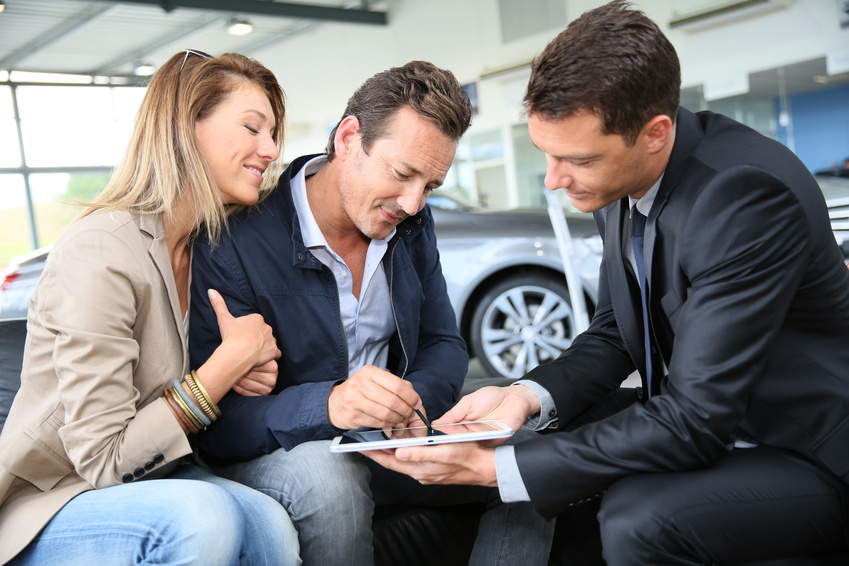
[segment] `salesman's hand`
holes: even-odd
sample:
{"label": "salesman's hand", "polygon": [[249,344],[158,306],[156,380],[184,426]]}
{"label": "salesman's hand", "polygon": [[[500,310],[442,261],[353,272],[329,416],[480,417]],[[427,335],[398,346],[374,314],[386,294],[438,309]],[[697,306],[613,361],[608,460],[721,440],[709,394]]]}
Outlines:
{"label": "salesman's hand", "polygon": [[515,431],[522,427],[527,417],[539,412],[539,401],[530,389],[522,385],[514,385],[506,387],[499,387],[491,386],[482,388],[464,397],[450,410],[432,424],[454,423],[468,421],[495,419],[501,420]]}
{"label": "salesman's hand", "polygon": [[264,364],[255,367],[247,374],[238,380],[233,386],[233,390],[244,396],[262,396],[270,394],[276,384],[278,373],[278,366],[276,360],[272,360]]}
{"label": "salesman's hand", "polygon": [[497,480],[495,466],[495,449],[486,448],[475,442],[462,442],[428,446],[398,448],[394,450],[378,451],[365,451],[361,453],[385,467],[409,475],[423,484],[453,484],[497,486]]}
{"label": "salesman's hand", "polygon": [[328,401],[328,419],[331,425],[342,430],[348,430],[364,426],[375,428],[397,427],[404,426],[414,414],[414,409],[421,407],[421,400],[409,382],[400,378],[385,370],[372,366],[365,366],[345,380],[332,388]]}

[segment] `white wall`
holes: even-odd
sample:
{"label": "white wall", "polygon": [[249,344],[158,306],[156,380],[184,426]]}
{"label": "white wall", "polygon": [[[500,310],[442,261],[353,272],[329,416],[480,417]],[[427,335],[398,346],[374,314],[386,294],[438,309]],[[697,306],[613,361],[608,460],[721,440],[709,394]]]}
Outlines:
{"label": "white wall", "polygon": [[[289,132],[285,160],[305,153],[322,151],[330,129],[340,117],[348,97],[366,78],[379,71],[418,58],[452,70],[462,83],[477,82],[481,112],[474,120],[471,133],[521,121],[520,103],[528,72],[527,64],[560,31],[560,27],[509,44],[502,43],[497,0],[392,0],[388,2],[389,26],[325,24],[252,54],[275,72],[288,96]],[[675,46],[682,61],[683,87],[738,73],[748,73],[821,57],[828,53],[849,49],[849,29],[840,30],[837,18],[837,0],[795,0],[789,8],[698,31],[670,30],[667,24],[674,12],[692,5],[695,0],[638,0],[635,4],[661,25]],[[569,20],[604,2],[593,0],[563,0]],[[512,72],[498,72],[520,66]]]}
{"label": "white wall", "polygon": [[[691,32],[663,29],[675,46],[682,63],[683,87],[699,84],[707,80],[737,73],[750,73],[823,57],[829,53],[849,49],[849,29],[840,29],[838,19],[838,0],[794,0],[789,7],[738,21],[726,23],[719,27]],[[669,14],[669,10],[658,10],[649,14],[658,20]],[[675,4],[668,1],[650,4]]]}

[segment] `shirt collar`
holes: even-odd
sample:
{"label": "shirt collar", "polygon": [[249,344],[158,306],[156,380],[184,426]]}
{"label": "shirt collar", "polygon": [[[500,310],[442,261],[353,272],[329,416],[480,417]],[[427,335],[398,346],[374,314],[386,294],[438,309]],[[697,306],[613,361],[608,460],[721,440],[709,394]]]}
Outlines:
{"label": "shirt collar", "polygon": [[662,175],[641,198],[636,198],[629,196],[629,203],[631,211],[635,206],[644,216],[648,217],[651,208],[659,190],[660,185],[664,175]]}

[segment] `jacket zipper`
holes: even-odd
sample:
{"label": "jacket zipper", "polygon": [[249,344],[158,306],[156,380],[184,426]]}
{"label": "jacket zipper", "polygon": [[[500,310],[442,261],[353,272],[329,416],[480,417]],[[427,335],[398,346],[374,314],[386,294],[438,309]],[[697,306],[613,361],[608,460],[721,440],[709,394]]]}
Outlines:
{"label": "jacket zipper", "polygon": [[394,255],[400,238],[397,238],[393,246],[390,255],[390,275],[389,279],[390,295],[390,305],[397,332],[399,336],[399,340],[404,358],[404,369],[399,377],[404,380],[409,366],[409,359],[405,345],[404,340],[398,321],[394,301]]}

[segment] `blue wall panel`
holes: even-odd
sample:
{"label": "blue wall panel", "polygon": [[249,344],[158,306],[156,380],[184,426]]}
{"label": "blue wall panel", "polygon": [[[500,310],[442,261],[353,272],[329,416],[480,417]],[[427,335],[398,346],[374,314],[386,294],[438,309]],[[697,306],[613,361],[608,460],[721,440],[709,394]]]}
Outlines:
{"label": "blue wall panel", "polygon": [[[794,149],[796,154],[809,169],[814,172],[842,165],[844,159],[849,158],[849,84],[834,88],[790,97],[790,108],[793,119],[793,134],[795,145]],[[788,141],[786,128],[779,127],[779,140],[786,145]]]}

